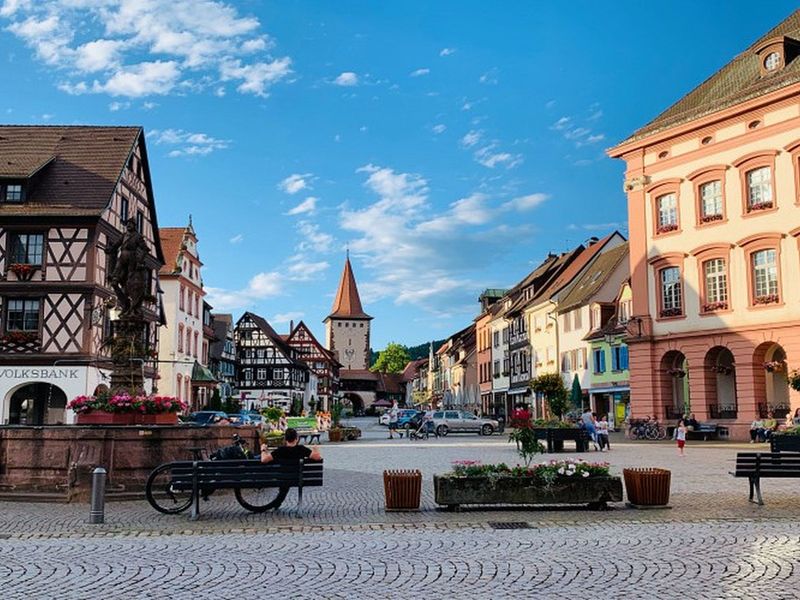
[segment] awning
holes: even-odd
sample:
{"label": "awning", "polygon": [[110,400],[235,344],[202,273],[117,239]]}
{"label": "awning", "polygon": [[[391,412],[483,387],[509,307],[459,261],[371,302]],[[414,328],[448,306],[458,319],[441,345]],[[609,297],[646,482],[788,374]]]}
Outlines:
{"label": "awning", "polygon": [[526,388],[512,389],[508,390],[507,394],[510,395],[514,395],[525,394],[530,392],[529,388],[525,387]]}
{"label": "awning", "polygon": [[209,369],[201,365],[195,360],[193,367],[191,381],[193,386],[202,386],[213,387],[218,383]]}
{"label": "awning", "polygon": [[630,392],[630,386],[613,386],[611,387],[595,388],[591,388],[587,391],[591,394],[605,393],[616,392]]}

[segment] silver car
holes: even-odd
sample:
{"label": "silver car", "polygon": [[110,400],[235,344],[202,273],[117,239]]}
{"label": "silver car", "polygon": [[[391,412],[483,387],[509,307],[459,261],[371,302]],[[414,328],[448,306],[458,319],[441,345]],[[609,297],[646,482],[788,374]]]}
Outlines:
{"label": "silver car", "polygon": [[434,411],[433,416],[434,427],[437,435],[444,436],[451,432],[455,433],[470,432],[475,432],[481,435],[490,435],[500,427],[498,421],[491,419],[478,417],[471,413],[458,410],[447,410],[443,411]]}

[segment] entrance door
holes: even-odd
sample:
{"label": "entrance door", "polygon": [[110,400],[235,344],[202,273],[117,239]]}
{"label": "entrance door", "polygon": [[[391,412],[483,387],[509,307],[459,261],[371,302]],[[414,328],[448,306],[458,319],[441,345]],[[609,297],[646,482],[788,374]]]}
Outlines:
{"label": "entrance door", "polygon": [[9,404],[9,424],[16,425],[37,425],[65,423],[66,394],[59,387],[45,383],[31,383],[23,386],[15,391],[11,396]]}

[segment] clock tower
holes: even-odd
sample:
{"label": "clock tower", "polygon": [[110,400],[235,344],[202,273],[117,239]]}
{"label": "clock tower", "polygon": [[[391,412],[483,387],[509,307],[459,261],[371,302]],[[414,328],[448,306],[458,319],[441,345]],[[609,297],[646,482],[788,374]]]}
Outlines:
{"label": "clock tower", "polygon": [[324,320],[326,331],[326,347],[334,353],[337,359],[342,365],[344,370],[369,370],[370,354],[370,324],[372,317],[365,313],[362,307],[348,252],[331,313]]}

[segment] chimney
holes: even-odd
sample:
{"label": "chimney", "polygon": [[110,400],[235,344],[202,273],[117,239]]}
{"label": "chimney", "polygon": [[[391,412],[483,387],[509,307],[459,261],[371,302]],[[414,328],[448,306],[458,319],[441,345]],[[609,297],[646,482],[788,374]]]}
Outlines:
{"label": "chimney", "polygon": [[600,240],[595,236],[591,236],[586,242],[586,247],[590,247],[597,243]]}
{"label": "chimney", "polygon": [[294,328],[294,325],[293,320],[290,320],[289,334],[291,335],[292,332]]}

